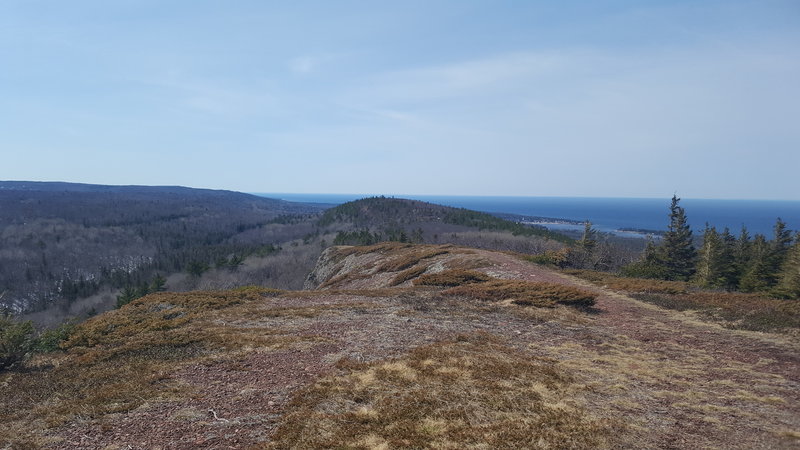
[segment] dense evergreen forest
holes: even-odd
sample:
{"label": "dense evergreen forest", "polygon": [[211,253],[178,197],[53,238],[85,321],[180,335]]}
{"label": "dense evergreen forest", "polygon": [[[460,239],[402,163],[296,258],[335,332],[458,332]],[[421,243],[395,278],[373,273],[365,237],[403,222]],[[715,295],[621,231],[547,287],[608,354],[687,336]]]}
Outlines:
{"label": "dense evergreen forest", "polygon": [[779,217],[776,221],[773,236],[769,239],[760,233],[752,237],[744,226],[736,237],[729,229],[717,230],[714,226],[707,224],[697,247],[697,241],[687,223],[686,212],[679,204],[680,199],[674,196],[671,201],[668,228],[659,244],[650,241],[641,260],[622,269],[623,274],[637,277],[679,281],[690,281],[701,287],[734,291],[767,293],[775,297],[795,299],[800,298],[800,233],[793,234]]}

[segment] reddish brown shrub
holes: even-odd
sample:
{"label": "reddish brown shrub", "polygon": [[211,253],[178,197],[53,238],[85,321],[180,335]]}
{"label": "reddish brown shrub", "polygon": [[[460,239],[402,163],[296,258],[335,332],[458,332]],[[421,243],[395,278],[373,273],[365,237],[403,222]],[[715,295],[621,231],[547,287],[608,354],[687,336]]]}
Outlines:
{"label": "reddish brown shrub", "polygon": [[420,277],[414,281],[414,285],[445,286],[458,286],[466,284],[490,281],[491,277],[481,272],[468,270],[454,269],[432,274],[425,275]]}

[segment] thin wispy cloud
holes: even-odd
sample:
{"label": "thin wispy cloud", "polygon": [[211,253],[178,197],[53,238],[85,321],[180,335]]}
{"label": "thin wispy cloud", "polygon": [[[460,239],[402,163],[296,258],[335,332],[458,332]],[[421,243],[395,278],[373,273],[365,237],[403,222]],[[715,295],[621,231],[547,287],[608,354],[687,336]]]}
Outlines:
{"label": "thin wispy cloud", "polygon": [[[181,5],[119,4],[99,2],[53,3],[45,14],[21,1],[0,18],[0,133],[6,154],[0,178],[61,179],[72,181],[170,184],[178,183],[253,191],[547,195],[660,196],[672,194],[678,177],[684,197],[796,197],[791,182],[799,157],[800,131],[794,123],[800,112],[800,35],[795,25],[800,13],[792,2],[655,2],[628,6],[604,1],[568,8],[549,2],[484,4],[446,3],[265,5],[255,2],[228,5],[200,4],[186,12]],[[139,150],[175,163],[192,160],[192,172],[182,182],[168,166],[154,168],[131,156],[122,172],[89,170],[72,163],[74,151],[93,160],[94,170]],[[39,164],[43,156],[62,158],[51,166]],[[262,167],[282,167],[264,178]]]}
{"label": "thin wispy cloud", "polygon": [[514,53],[495,55],[484,58],[458,62],[451,64],[397,71],[378,75],[366,89],[366,95],[376,94],[382,97],[401,99],[413,99],[442,98],[463,95],[480,95],[486,92],[508,89],[510,83],[515,84],[521,81],[528,81],[555,71],[563,62],[563,58],[553,53]]}
{"label": "thin wispy cloud", "polygon": [[288,67],[291,72],[302,75],[309,74],[317,71],[326,65],[335,61],[341,59],[341,55],[331,54],[325,54],[323,55],[311,55],[299,56],[291,59],[288,64]]}

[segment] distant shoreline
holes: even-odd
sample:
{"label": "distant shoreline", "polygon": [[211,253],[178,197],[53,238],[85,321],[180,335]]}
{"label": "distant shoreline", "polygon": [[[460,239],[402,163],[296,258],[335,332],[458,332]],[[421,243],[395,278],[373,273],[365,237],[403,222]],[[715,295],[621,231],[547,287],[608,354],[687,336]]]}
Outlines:
{"label": "distant shoreline", "polygon": [[559,224],[566,225],[584,225],[585,221],[581,221],[569,219],[549,217],[535,216],[506,213],[489,213],[495,216],[503,219],[510,220],[526,224],[535,225]]}
{"label": "distant shoreline", "polygon": [[[573,232],[572,227],[581,227],[587,218],[598,231],[624,236],[637,237],[659,237],[668,225],[669,198],[659,199],[626,198],[536,197],[480,197],[458,196],[418,196],[410,195],[402,197],[432,203],[484,212],[511,220],[529,222],[534,225]],[[696,234],[701,234],[707,223],[720,231],[727,227],[736,235],[744,224],[751,235],[760,234],[770,237],[776,220],[779,216],[791,230],[800,230],[800,201],[782,200],[715,200],[683,198],[681,202],[686,211],[690,226]],[[368,196],[359,195],[309,194],[258,194],[295,202],[338,204]]]}
{"label": "distant shoreline", "polygon": [[[541,217],[519,216],[511,214],[493,214],[507,220],[512,220],[527,225],[543,226],[553,231],[572,231],[581,232],[586,222],[568,219]],[[606,230],[602,229],[596,230],[602,233],[609,233],[617,236],[624,237],[640,238],[644,239],[649,238],[660,238],[664,232],[662,231],[632,228],[615,228],[617,229]],[[566,226],[570,228],[565,229],[558,226]]]}

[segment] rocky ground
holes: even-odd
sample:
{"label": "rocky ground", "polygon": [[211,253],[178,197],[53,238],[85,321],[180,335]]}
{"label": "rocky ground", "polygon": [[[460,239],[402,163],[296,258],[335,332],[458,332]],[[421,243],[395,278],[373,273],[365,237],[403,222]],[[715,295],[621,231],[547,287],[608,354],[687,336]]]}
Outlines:
{"label": "rocky ground", "polygon": [[[337,421],[325,426],[304,422],[290,413],[320,395],[319,383],[346,384],[355,375],[365,379],[390,367],[416,367],[404,358],[414,349],[468,339],[462,336],[490,336],[489,347],[541,362],[567,381],[542,393],[542,398],[558,394],[559,400],[544,404],[551,410],[566,411],[598,430],[595,440],[565,440],[565,434],[554,434],[552,440],[530,440],[530,447],[719,448],[800,448],[800,342],[784,335],[729,330],[677,311],[668,311],[503,253],[447,247],[441,252],[419,253],[417,246],[357,252],[327,253],[308,283],[322,289],[285,293],[224,310],[214,319],[217,327],[268,329],[287,340],[280,345],[252,346],[179,365],[162,381],[174,394],[151,397],[132,410],[99,416],[74,417],[66,423],[41,431],[38,444],[53,448],[188,448],[313,447],[323,441],[301,441],[282,430],[302,429],[304,433],[336,435]],[[413,286],[413,277],[398,283],[398,273],[416,268],[428,274],[448,268],[469,268],[503,279],[558,283],[596,293],[596,305],[591,309],[522,307],[508,301],[490,302],[442,295],[442,288]],[[378,430],[341,444],[361,448],[417,447],[421,441],[395,439]],[[489,448],[479,442],[445,440],[446,431],[431,432],[431,448]],[[317,414],[337,414],[334,400],[320,399],[309,408]],[[408,380],[423,379],[419,368],[406,373]]]}

